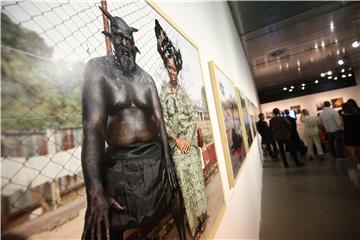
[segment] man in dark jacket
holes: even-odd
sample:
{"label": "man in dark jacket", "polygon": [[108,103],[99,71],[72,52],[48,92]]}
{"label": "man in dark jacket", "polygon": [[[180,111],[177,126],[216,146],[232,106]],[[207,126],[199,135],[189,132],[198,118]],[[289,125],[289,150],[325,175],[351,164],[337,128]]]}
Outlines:
{"label": "man in dark jacket", "polygon": [[294,161],[297,166],[303,166],[304,164],[300,162],[299,161],[297,157],[296,151],[295,151],[291,141],[291,123],[285,118],[280,116],[280,112],[278,108],[274,108],[273,112],[275,116],[270,120],[270,128],[273,134],[273,136],[278,145],[280,152],[280,154],[284,163],[285,167],[289,167],[286,157],[285,151],[285,147],[287,146]]}
{"label": "man in dark jacket", "polygon": [[298,133],[297,128],[296,118],[291,117],[290,115],[290,111],[287,109],[283,112],[285,113],[285,117],[291,124],[291,141],[294,148],[296,152],[299,151],[303,157],[306,153],[307,149],[300,137]]}
{"label": "man in dark jacket", "polygon": [[265,144],[266,146],[266,150],[273,159],[277,158],[278,150],[271,131],[266,121],[264,120],[265,118],[263,113],[260,113],[259,116],[259,121],[256,123],[258,132],[259,132],[262,138],[262,144]]}

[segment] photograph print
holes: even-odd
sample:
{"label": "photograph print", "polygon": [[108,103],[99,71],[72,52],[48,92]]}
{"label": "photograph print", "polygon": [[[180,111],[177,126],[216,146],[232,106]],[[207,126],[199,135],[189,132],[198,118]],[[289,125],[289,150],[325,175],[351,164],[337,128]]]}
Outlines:
{"label": "photograph print", "polygon": [[343,102],[343,98],[339,97],[341,98],[337,98],[331,99],[331,103],[333,108],[339,108],[343,106],[341,105],[345,102]]}
{"label": "photograph print", "polygon": [[251,126],[251,121],[249,113],[247,106],[246,96],[241,93],[239,88],[238,93],[240,97],[239,98],[241,103],[241,107],[243,115],[243,120],[245,127],[246,134],[248,143],[248,148],[249,150],[253,141]]}
{"label": "photograph print", "polygon": [[239,106],[238,105],[235,87],[233,83],[222,71],[219,67],[212,62],[209,62],[209,67],[216,107],[222,141],[225,157],[226,165],[230,187],[235,186],[235,180],[246,155],[243,133],[240,118]]}

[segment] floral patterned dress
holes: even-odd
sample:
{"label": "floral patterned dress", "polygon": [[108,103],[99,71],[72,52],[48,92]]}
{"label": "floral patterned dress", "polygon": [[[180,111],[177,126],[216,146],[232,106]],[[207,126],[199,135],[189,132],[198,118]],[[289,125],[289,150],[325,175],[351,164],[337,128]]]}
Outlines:
{"label": "floral patterned dress", "polygon": [[[195,113],[188,96],[185,91],[180,86],[175,93],[171,88],[170,83],[165,83],[161,89],[160,97],[163,110],[164,119],[167,132],[169,139],[170,150],[175,165],[177,176],[182,194],[188,221],[192,236],[196,235],[196,229],[202,219],[206,214],[207,208],[207,201],[205,189],[205,184],[203,171],[201,165],[201,160],[197,143],[196,133]],[[190,153],[182,154],[175,144],[175,140],[177,137],[187,141],[191,141]]]}

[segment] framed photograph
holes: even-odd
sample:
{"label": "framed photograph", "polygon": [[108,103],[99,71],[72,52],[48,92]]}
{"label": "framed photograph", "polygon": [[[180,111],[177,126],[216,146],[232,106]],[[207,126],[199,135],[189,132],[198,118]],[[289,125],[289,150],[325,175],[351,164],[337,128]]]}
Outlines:
{"label": "framed photograph", "polygon": [[244,127],[247,141],[248,149],[249,149],[253,141],[253,136],[251,126],[252,123],[251,122],[250,115],[248,110],[246,97],[240,91],[240,89],[238,89],[238,93],[241,105],[242,113],[242,118],[244,123]]}
{"label": "framed photograph", "polygon": [[339,108],[343,106],[341,105],[345,102],[343,102],[343,98],[334,98],[336,99],[331,99],[332,107],[335,108]]}
{"label": "framed photograph", "polygon": [[256,133],[257,135],[256,120],[255,107],[253,103],[248,99],[247,98],[248,104],[250,117],[251,123],[252,135],[255,140]]}
{"label": "framed photograph", "polygon": [[265,115],[266,119],[270,119],[274,117],[274,116],[273,112],[266,112]]}
{"label": "framed photograph", "polygon": [[220,68],[211,61],[209,63],[209,67],[216,107],[222,141],[226,164],[228,179],[230,187],[235,187],[235,180],[239,172],[241,165],[245,158],[246,154],[246,148],[244,142],[243,130],[240,118],[240,110],[237,98],[236,88],[230,78],[226,76]]}
{"label": "framed photograph", "polygon": [[[138,31],[150,35],[143,40],[152,41],[152,48],[149,48],[148,53],[139,55],[139,62],[143,62],[143,68],[150,72],[156,84],[159,93],[164,115],[165,124],[166,126],[168,121],[172,123],[166,128],[169,136],[171,129],[178,129],[177,134],[181,134],[181,129],[184,129],[184,138],[188,137],[188,132],[193,132],[193,136],[189,137],[192,141],[192,145],[198,150],[201,169],[198,174],[203,176],[205,180],[205,188],[207,200],[206,212],[208,216],[205,232],[201,234],[201,239],[212,239],[224,213],[225,209],[225,201],[217,159],[217,155],[215,147],[210,116],[207,103],[207,94],[205,88],[201,66],[200,57],[197,45],[166,16],[155,4],[150,2],[146,3],[139,3],[138,10],[150,21],[144,21],[152,24],[144,25]],[[157,41],[154,30],[155,23],[155,19],[157,19],[161,27],[168,37],[172,42],[173,46],[181,52],[182,64],[182,68],[178,73],[177,79],[179,87],[174,98],[173,89],[168,88],[170,81],[169,74],[162,58],[157,51]],[[183,161],[184,157],[178,150],[172,149],[173,160]],[[169,240],[178,238],[177,232],[175,226],[173,226],[167,235]],[[192,109],[193,119],[186,118],[189,109]],[[187,186],[186,179],[185,177],[181,184]],[[188,157],[196,160],[196,155]],[[186,197],[183,192],[184,201],[187,201]],[[176,149],[176,143],[171,146]],[[155,228],[154,235],[158,234]],[[195,164],[191,164],[192,170]],[[186,209],[186,211],[192,211],[192,209]],[[178,114],[173,114],[175,110]],[[198,194],[195,192],[189,194]]]}
{"label": "framed photograph", "polygon": [[316,110],[319,111],[323,110],[324,104],[324,100],[317,100],[315,103]]}
{"label": "framed photograph", "polygon": [[300,105],[296,105],[294,106],[290,106],[290,110],[293,110],[297,113],[295,114],[300,114],[301,113],[301,109]]}

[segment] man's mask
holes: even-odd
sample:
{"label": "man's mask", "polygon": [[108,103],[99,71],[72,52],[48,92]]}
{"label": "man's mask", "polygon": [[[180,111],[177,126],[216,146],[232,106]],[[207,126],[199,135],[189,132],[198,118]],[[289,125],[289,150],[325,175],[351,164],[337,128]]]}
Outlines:
{"label": "man's mask", "polygon": [[110,38],[114,47],[114,53],[117,61],[120,66],[124,72],[130,72],[135,66],[136,53],[138,52],[140,53],[134,42],[133,33],[138,31],[136,28],[129,27],[125,21],[119,17],[115,16],[115,17],[111,16],[110,13],[101,7],[99,7],[105,16],[109,19],[111,32],[101,31],[104,35]]}

